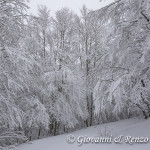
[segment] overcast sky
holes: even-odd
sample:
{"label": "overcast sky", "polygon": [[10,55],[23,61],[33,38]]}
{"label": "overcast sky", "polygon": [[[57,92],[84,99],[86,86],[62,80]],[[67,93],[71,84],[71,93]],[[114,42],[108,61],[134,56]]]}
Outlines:
{"label": "overcast sky", "polygon": [[44,5],[46,5],[51,11],[51,15],[54,15],[56,11],[62,8],[63,7],[67,7],[74,11],[75,12],[79,14],[80,14],[80,7],[81,9],[84,3],[87,7],[88,8],[94,10],[100,9],[100,8],[105,6],[106,5],[107,5],[112,2],[114,1],[112,0],[104,0],[104,2],[99,2],[99,0],[30,0],[30,5],[29,3],[30,9],[30,13],[35,14],[36,16],[37,12],[37,6],[41,4]]}

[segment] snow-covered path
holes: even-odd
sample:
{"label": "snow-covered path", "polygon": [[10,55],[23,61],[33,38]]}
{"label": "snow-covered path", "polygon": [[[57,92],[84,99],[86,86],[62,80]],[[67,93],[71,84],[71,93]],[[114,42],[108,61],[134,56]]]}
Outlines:
{"label": "snow-covered path", "polygon": [[[61,135],[44,139],[33,141],[32,144],[24,144],[17,147],[18,150],[66,150],[114,150],[149,150],[150,148],[150,141],[148,143],[144,144],[140,144],[136,143],[132,145],[128,144],[124,140],[123,144],[117,144],[113,142],[108,144],[100,143],[93,143],[85,144],[85,143],[81,146],[80,147],[76,140],[73,144],[71,144],[67,143],[66,137],[71,134],[64,134],[65,135]],[[119,136],[119,135],[123,135],[123,140],[126,136],[143,137],[147,137],[150,139],[150,119],[146,120],[136,118],[132,118],[134,119],[125,120],[117,122],[105,124],[103,125],[95,126],[84,129],[71,133],[72,134],[70,135],[74,135],[76,139],[80,136],[93,137],[98,136],[98,134],[100,130],[103,132],[105,128],[109,131],[113,138]]]}

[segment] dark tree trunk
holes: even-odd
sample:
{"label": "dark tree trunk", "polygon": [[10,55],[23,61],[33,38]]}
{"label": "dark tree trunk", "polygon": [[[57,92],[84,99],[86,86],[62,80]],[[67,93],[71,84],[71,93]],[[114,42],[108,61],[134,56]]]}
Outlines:
{"label": "dark tree trunk", "polygon": [[57,130],[57,121],[55,121],[54,130],[54,134],[52,135],[56,136],[57,132],[56,134]]}
{"label": "dark tree trunk", "polygon": [[90,126],[92,126],[93,122],[93,92],[91,95],[91,104],[90,108],[91,106],[90,113]]}
{"label": "dark tree trunk", "polygon": [[40,139],[41,130],[41,126],[40,125],[38,135],[38,139]]}

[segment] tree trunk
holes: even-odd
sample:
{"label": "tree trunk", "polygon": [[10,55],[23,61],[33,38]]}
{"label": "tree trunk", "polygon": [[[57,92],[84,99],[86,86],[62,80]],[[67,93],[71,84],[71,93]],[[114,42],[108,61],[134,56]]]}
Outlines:
{"label": "tree trunk", "polygon": [[55,121],[54,130],[54,134],[52,135],[56,136],[57,128],[57,121]]}
{"label": "tree trunk", "polygon": [[41,126],[40,125],[38,135],[38,139],[40,139],[41,130]]}
{"label": "tree trunk", "polygon": [[44,55],[44,59],[45,58],[46,48],[45,50],[46,45],[45,32],[44,30],[43,32],[43,47],[44,53],[43,51]]}
{"label": "tree trunk", "polygon": [[92,126],[93,122],[93,92],[91,95],[91,104],[90,108],[91,106],[90,111],[90,126]]}

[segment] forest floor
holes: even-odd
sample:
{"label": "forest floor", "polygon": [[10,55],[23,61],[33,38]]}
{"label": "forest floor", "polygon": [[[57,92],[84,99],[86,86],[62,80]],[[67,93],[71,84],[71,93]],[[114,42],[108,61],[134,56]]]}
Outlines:
{"label": "forest floor", "polygon": [[[32,145],[31,143],[23,144],[17,147],[17,150],[79,150],[129,150],[141,150],[141,149],[145,150],[149,150],[150,148],[150,119],[146,120],[137,118],[132,118],[134,119],[129,119],[116,122],[112,123],[102,124],[104,125],[93,126],[88,128],[73,132],[70,134],[66,134],[60,135],[53,137],[37,140],[32,142]],[[108,135],[111,137],[112,134],[112,143],[86,143],[82,143],[82,145],[80,145],[83,139],[83,137],[87,137],[91,138],[93,137],[97,137],[100,135]],[[130,144],[125,142],[131,142],[131,139],[126,136],[136,137],[140,137],[149,138],[149,141],[146,143],[136,143]],[[72,136],[71,138],[72,142],[74,140],[73,136],[75,137],[76,141],[72,143],[73,144],[67,142],[67,137],[71,135]],[[118,136],[122,136],[121,140],[122,144],[118,144],[114,142],[116,141],[117,143],[117,138]],[[124,139],[128,138],[129,140],[127,141]]]}

